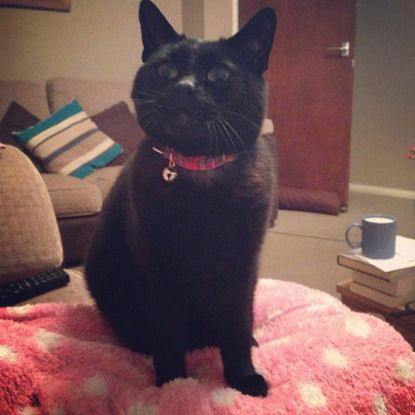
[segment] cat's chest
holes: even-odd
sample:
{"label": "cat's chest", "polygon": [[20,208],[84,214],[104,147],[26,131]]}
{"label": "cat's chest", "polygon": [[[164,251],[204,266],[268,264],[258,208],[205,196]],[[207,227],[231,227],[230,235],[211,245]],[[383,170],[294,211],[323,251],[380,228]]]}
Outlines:
{"label": "cat's chest", "polygon": [[[205,219],[207,221],[210,219],[216,220],[238,206],[241,202],[240,198],[236,197],[234,186],[227,185],[216,183],[211,183],[212,179],[206,178],[186,178],[184,174],[179,171],[174,183],[168,182],[161,178],[156,177],[150,186],[146,188],[145,194],[143,194],[143,200],[147,207],[147,213],[153,212],[156,214],[174,217],[176,221],[190,221],[197,218]],[[210,180],[209,186],[205,183]]]}
{"label": "cat's chest", "polygon": [[267,203],[270,185],[270,171],[265,160],[261,161],[255,157],[256,153],[252,153],[250,158],[245,160],[241,157],[220,167],[206,171],[194,171],[177,166],[174,168],[175,176],[172,180],[165,175],[169,168],[169,161],[159,154],[154,152],[150,146],[146,144],[133,162],[133,182],[131,186],[134,190],[136,205],[144,215],[180,222],[190,222],[195,221],[206,223],[226,222],[241,216],[246,217],[253,208],[259,204]]}
{"label": "cat's chest", "polygon": [[234,219],[242,209],[247,209],[247,196],[240,197],[237,190],[241,185],[233,180],[229,180],[217,177],[219,175],[208,172],[190,172],[177,168],[177,176],[174,181],[165,180],[163,172],[166,164],[157,162],[152,167],[152,172],[147,171],[135,189],[136,207],[141,218],[145,217],[147,222],[157,226],[171,226],[175,225],[189,228],[196,227],[206,229],[219,223],[225,223]]}

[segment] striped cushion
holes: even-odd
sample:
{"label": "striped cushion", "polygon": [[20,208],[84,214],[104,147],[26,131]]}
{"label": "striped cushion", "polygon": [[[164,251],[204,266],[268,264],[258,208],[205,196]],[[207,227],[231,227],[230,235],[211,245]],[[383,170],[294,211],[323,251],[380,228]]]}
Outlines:
{"label": "striped cushion", "polygon": [[13,134],[18,141],[38,158],[42,160],[45,168],[48,172],[69,175],[81,178],[93,172],[95,168],[103,167],[123,152],[122,147],[98,129],[97,125],[93,122],[75,99],[71,104],[67,105],[44,121],[24,130]]}

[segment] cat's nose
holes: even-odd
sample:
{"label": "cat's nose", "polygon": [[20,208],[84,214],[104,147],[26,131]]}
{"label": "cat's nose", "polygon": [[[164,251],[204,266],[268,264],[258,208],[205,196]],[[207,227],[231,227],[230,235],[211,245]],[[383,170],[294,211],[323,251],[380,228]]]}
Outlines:
{"label": "cat's nose", "polygon": [[181,78],[177,84],[177,86],[176,90],[180,96],[182,100],[182,101],[195,95],[196,90],[195,79],[190,76],[186,76]]}
{"label": "cat's nose", "polygon": [[185,76],[181,78],[178,83],[179,86],[183,86],[193,88],[195,88],[196,81],[194,77],[192,76]]}

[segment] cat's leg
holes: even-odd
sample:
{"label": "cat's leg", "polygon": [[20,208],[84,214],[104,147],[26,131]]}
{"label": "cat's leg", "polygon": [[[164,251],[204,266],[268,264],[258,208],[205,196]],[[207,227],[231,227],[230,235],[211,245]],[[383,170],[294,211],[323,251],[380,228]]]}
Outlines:
{"label": "cat's leg", "polygon": [[263,376],[256,372],[251,359],[251,345],[247,342],[241,339],[240,341],[231,342],[221,347],[221,351],[224,368],[224,373],[225,379],[228,385],[240,391],[244,394],[255,396],[267,396],[268,386]]}
{"label": "cat's leg", "polygon": [[244,394],[255,396],[267,396],[268,386],[266,381],[263,376],[257,373],[253,365],[251,357],[252,339],[252,300],[242,300],[235,297],[232,301],[232,305],[228,310],[228,315],[222,328],[222,333],[226,333],[221,342],[220,346],[224,370],[225,379],[228,385],[240,391]]}
{"label": "cat's leg", "polygon": [[185,317],[180,299],[167,293],[161,288],[157,288],[152,297],[148,299],[145,316],[152,345],[154,365],[156,373],[156,382],[157,386],[161,386],[165,383],[177,378],[182,378],[186,377],[185,360]]}

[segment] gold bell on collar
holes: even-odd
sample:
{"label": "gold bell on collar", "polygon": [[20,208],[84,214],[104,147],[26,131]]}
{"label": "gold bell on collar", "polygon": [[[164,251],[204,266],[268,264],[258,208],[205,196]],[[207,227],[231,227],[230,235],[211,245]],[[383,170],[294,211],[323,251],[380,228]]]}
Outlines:
{"label": "gold bell on collar", "polygon": [[177,177],[178,176],[177,172],[175,168],[175,164],[171,159],[169,162],[168,168],[167,166],[164,170],[163,168],[162,176],[163,178],[166,182],[170,182],[174,181]]}

